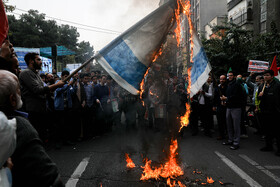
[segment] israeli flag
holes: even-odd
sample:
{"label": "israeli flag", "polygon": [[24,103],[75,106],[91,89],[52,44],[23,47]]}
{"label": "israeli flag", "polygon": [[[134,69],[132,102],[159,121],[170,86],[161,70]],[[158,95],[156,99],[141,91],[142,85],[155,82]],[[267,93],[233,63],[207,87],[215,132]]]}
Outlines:
{"label": "israeli flag", "polygon": [[190,97],[192,97],[200,90],[203,85],[207,80],[209,76],[209,74],[211,70],[211,66],[209,62],[208,61],[206,54],[198,36],[195,30],[193,30],[193,44],[194,42],[193,51],[193,57],[192,59],[193,63],[191,71],[191,87],[190,92],[191,90]]}
{"label": "israeli flag", "polygon": [[135,95],[139,94],[139,87],[144,75],[151,63],[155,55],[161,46],[173,24],[175,13],[174,15],[175,1],[171,0],[166,3],[144,18],[129,29],[118,37],[104,48],[96,55],[95,59],[110,75],[118,84],[131,93]]}

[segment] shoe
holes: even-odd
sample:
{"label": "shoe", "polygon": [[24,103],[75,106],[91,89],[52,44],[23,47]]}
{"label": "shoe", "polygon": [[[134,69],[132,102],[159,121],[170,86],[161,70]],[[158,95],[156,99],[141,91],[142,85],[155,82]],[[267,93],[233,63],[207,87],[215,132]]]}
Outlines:
{"label": "shoe", "polygon": [[264,152],[268,152],[273,151],[273,148],[271,147],[266,147],[268,146],[261,148],[260,151]]}
{"label": "shoe", "polygon": [[280,152],[279,150],[276,152],[275,153],[276,156],[280,156]]}
{"label": "shoe", "polygon": [[239,136],[241,137],[240,138],[244,139],[248,138],[248,135],[247,134],[243,134]]}
{"label": "shoe", "polygon": [[233,145],[233,142],[230,142],[226,141],[228,142],[223,142],[222,145]]}
{"label": "shoe", "polygon": [[239,149],[240,146],[238,145],[233,145],[229,148],[232,150],[236,150]]}

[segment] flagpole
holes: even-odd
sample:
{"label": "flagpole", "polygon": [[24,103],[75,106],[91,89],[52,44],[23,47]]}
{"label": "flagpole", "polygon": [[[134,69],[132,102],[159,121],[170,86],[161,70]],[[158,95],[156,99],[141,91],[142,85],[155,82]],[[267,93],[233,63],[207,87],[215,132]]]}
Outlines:
{"label": "flagpole", "polygon": [[63,80],[61,81],[66,82],[67,81],[79,71],[90,63],[95,57],[94,55],[93,57],[92,57],[88,60],[85,62],[79,67],[75,70],[68,76]]}

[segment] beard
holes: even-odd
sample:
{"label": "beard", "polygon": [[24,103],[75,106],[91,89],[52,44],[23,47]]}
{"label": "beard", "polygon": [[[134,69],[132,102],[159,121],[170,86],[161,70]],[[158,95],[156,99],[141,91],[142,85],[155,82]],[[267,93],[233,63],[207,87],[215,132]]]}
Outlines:
{"label": "beard", "polygon": [[33,65],[35,70],[40,70],[41,69],[41,65],[39,65],[39,64],[35,62],[34,65]]}
{"label": "beard", "polygon": [[17,105],[16,106],[16,110],[21,108],[23,104],[22,100],[21,99],[21,95],[17,94],[16,95],[16,101]]}

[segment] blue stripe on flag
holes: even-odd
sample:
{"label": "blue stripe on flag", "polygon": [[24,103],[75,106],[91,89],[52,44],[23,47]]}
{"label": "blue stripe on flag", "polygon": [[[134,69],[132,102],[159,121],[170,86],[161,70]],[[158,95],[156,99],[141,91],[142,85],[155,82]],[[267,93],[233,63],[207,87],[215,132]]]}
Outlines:
{"label": "blue stripe on flag", "polygon": [[104,50],[101,50],[100,53],[103,57],[110,65],[119,76],[120,76],[130,84],[137,89],[139,89],[139,85],[141,82],[143,78],[143,76],[147,69],[147,67],[140,62],[126,43],[121,39],[119,40],[114,42],[114,44]]}
{"label": "blue stripe on flag", "polygon": [[200,76],[205,70],[207,66],[208,62],[206,55],[203,48],[201,47],[200,51],[198,53],[194,58],[193,56],[193,64],[191,74],[191,82],[192,84],[196,82]]}

